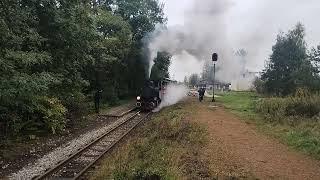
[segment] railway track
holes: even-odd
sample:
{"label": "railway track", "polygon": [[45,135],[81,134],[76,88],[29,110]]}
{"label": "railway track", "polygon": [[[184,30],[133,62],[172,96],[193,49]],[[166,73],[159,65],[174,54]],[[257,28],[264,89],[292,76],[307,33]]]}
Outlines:
{"label": "railway track", "polygon": [[38,180],[49,179],[81,179],[82,176],[99,160],[109,151],[122,139],[128,134],[147,117],[151,113],[142,113],[140,116],[140,111],[133,111],[123,116],[115,126],[98,138],[86,146],[80,149],[75,153],[71,155],[66,159],[62,161],[58,164],[52,168],[48,170],[43,174],[32,179]]}

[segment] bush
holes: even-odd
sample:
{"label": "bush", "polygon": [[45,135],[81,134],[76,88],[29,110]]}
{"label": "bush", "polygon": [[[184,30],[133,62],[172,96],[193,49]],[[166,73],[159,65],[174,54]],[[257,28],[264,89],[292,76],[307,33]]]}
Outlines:
{"label": "bush", "polygon": [[0,118],[0,122],[3,122],[5,127],[6,132],[2,132],[2,135],[17,135],[22,133],[24,134],[44,132],[50,132],[55,133],[59,131],[63,130],[66,122],[65,119],[66,109],[57,98],[51,98],[44,96],[36,96],[30,99],[18,99],[15,103],[8,106],[0,106],[1,114]]}
{"label": "bush", "polygon": [[265,82],[258,77],[256,77],[253,82],[253,87],[256,91],[257,92],[260,94],[266,93],[264,92],[265,88]]}
{"label": "bush", "polygon": [[60,131],[64,129],[66,122],[65,113],[66,115],[67,110],[61,103],[58,99],[54,98],[43,97],[39,100],[42,102],[38,104],[38,108],[37,110],[39,114],[40,118],[39,119],[43,122],[42,126],[46,129],[50,131],[54,134],[58,131]]}
{"label": "bush", "polygon": [[311,118],[315,116],[320,115],[320,94],[318,93],[312,94],[308,91],[304,89],[299,89],[296,93],[294,97],[289,97],[288,99],[289,103],[286,109],[287,116],[301,116],[309,118]]}
{"label": "bush", "polygon": [[[89,106],[86,97],[81,93],[77,92],[73,92],[65,95],[63,102],[62,102],[64,106],[68,109],[67,117],[72,120],[80,117],[89,113]],[[93,98],[89,100],[93,102]]]}
{"label": "bush", "polygon": [[281,120],[285,115],[285,107],[287,107],[287,100],[282,98],[266,98],[258,101],[255,107],[257,112],[262,113],[265,117],[266,120],[273,121],[281,121]]}
{"label": "bush", "polygon": [[108,87],[104,88],[102,95],[102,101],[105,103],[107,103],[113,106],[114,105],[116,105],[119,100],[118,95],[116,91],[116,88],[113,86],[106,86]]}
{"label": "bush", "polygon": [[320,93],[311,93],[305,89],[298,89],[295,95],[283,98],[267,98],[259,100],[256,105],[256,111],[263,114],[267,120],[274,121],[283,121],[285,117],[291,117],[291,119],[298,119],[292,117],[312,118],[316,117],[320,115]]}

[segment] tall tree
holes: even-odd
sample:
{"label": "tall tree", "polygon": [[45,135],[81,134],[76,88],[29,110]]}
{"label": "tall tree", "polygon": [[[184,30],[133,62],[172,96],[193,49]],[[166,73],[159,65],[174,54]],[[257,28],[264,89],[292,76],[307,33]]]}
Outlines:
{"label": "tall tree", "polygon": [[153,80],[160,80],[165,78],[169,78],[169,67],[171,63],[171,56],[169,53],[165,52],[158,52],[157,56],[154,61],[155,64],[154,65],[151,71],[151,77],[149,77]]}
{"label": "tall tree", "polygon": [[95,60],[92,66],[87,67],[89,72],[91,71],[92,74],[88,74],[90,79],[92,90],[98,90],[103,89],[105,96],[108,100],[115,101],[120,93],[119,90],[126,86],[126,82],[124,82],[124,74],[129,73],[126,64],[126,59],[130,50],[132,39],[132,33],[130,29],[130,25],[119,16],[113,15],[110,12],[99,9],[95,18],[96,20],[97,31],[98,31],[96,43],[92,50],[92,55]]}
{"label": "tall tree", "polygon": [[[131,50],[128,56],[127,64],[128,69],[130,69],[130,73],[128,73],[126,78],[128,82],[129,86],[128,88],[133,90],[133,93],[137,93],[143,85],[144,80],[148,77],[147,70],[148,66],[147,61],[147,57],[144,49],[145,43],[144,39],[150,32],[154,31],[156,24],[164,24],[166,21],[163,11],[164,5],[160,3],[156,0],[124,0],[110,1],[108,0],[102,3],[107,4],[108,9],[113,9],[113,13],[122,17],[126,21],[130,24],[133,34],[132,38],[133,40]],[[136,76],[132,76],[133,73]]]}
{"label": "tall tree", "polygon": [[319,44],[316,48],[312,48],[309,56],[311,61],[312,62],[314,67],[315,67],[315,71],[318,73],[320,73],[320,46]]}
{"label": "tall tree", "polygon": [[46,51],[44,46],[47,40],[39,31],[40,21],[37,13],[35,4],[30,1],[21,1],[9,0],[0,2],[0,32],[1,36],[0,41],[0,115],[0,122],[5,125],[8,132],[19,132],[23,130],[28,130],[37,127],[53,132],[64,127],[64,121],[65,110],[58,99],[50,95],[51,88],[60,83],[59,77],[51,72],[50,66],[54,63],[51,53]]}
{"label": "tall tree", "polygon": [[156,24],[161,23],[165,23],[166,19],[165,20],[163,11],[164,5],[159,3],[157,0],[118,0],[114,2],[118,8],[115,10],[115,14],[117,14],[121,15],[124,19],[128,21],[132,27],[134,34],[134,39],[139,41],[143,38],[144,38],[146,34],[153,31],[155,27]]}
{"label": "tall tree", "polygon": [[[0,4],[0,134],[4,123],[9,132],[21,132],[27,129],[41,129],[54,132],[63,129],[67,118],[72,119],[78,112],[80,116],[88,109],[86,103],[95,89],[104,89],[104,100],[109,102],[118,98],[133,94],[141,87],[145,78],[145,67],[143,63],[143,39],[149,32],[153,31],[156,24],[164,22],[163,11],[163,6],[155,0],[95,0],[91,1],[75,0],[41,0],[37,1],[19,0],[2,0]],[[161,70],[163,62],[158,63]]]}
{"label": "tall tree", "polygon": [[240,62],[241,67],[241,71],[240,73],[244,78],[245,76],[245,74],[247,70],[246,68],[247,62],[247,58],[248,52],[244,49],[239,49],[239,50],[235,52],[235,56],[239,58],[238,59]]}
{"label": "tall tree", "polygon": [[189,79],[189,84],[192,86],[197,86],[200,80],[200,78],[198,74],[192,74]]}
{"label": "tall tree", "polygon": [[310,53],[309,56],[311,62],[314,68],[313,69],[313,79],[309,79],[311,80],[310,82],[312,85],[312,90],[319,91],[320,89],[320,45],[315,48],[312,48]]}
{"label": "tall tree", "polygon": [[[210,84],[213,84],[214,71],[214,67],[213,66],[212,61],[206,61],[204,64],[202,72],[201,80],[205,81]],[[218,67],[217,66],[215,70],[217,74],[221,69]],[[215,80],[216,82],[218,81],[216,80]]]}
{"label": "tall tree", "polygon": [[307,56],[307,52],[306,43],[304,39],[305,35],[305,30],[302,24],[298,23],[294,29],[289,31],[286,35],[282,33],[278,35],[276,43],[272,49],[273,52],[271,56],[267,66],[262,75],[262,80],[265,81],[265,88],[268,93],[280,95],[284,96],[294,92],[299,87],[311,87],[310,80],[314,78],[313,68],[311,63]]}
{"label": "tall tree", "polygon": [[213,79],[214,71],[213,66],[211,61],[206,61],[203,67],[202,76],[202,80],[203,80],[209,83],[213,83]]}

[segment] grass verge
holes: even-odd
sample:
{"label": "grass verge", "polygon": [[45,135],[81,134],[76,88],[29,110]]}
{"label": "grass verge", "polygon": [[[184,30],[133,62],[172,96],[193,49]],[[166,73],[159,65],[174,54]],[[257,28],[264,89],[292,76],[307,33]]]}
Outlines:
{"label": "grass verge", "polygon": [[261,98],[256,93],[250,92],[229,92],[231,93],[220,94],[216,101],[223,103],[226,108],[243,119],[248,123],[254,123],[260,131],[261,130],[267,134],[277,138],[282,142],[288,145],[293,148],[309,155],[317,159],[320,159],[320,122],[306,119],[304,120],[301,116],[298,123],[280,123],[277,121],[269,121],[261,114],[255,111],[255,105],[257,101]]}
{"label": "grass verge", "polygon": [[208,165],[201,156],[201,149],[206,145],[206,132],[205,128],[186,120],[189,114],[194,112],[187,110],[185,103],[181,103],[171,107],[164,109],[159,113],[154,116],[141,128],[136,131],[135,135],[130,138],[120,147],[114,150],[102,164],[100,169],[95,173],[91,179],[176,179],[205,179],[211,176]]}

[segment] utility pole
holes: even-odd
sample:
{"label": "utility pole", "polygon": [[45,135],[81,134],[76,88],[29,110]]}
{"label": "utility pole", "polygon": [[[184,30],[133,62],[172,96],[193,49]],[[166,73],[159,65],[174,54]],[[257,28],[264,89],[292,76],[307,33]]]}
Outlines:
{"label": "utility pole", "polygon": [[218,60],[218,54],[217,53],[213,53],[212,56],[212,60],[214,65],[213,80],[213,95],[212,102],[215,102],[215,67],[216,63]]}

